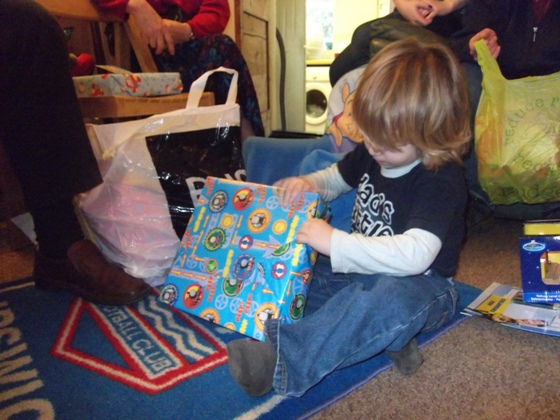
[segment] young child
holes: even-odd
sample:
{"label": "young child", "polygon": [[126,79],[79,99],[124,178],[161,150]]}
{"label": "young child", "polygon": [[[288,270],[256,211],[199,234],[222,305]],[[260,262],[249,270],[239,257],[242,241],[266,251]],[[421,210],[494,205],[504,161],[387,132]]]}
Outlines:
{"label": "young child", "polygon": [[335,165],[310,175],[282,179],[275,184],[283,189],[282,205],[290,204],[301,191],[317,191],[328,201],[353,188],[358,189],[352,215],[352,233],[341,232],[320,219],[306,221],[297,235],[296,242],[308,244],[325,256],[318,259],[310,286],[305,317],[297,323],[286,325],[275,319],[266,322],[266,342],[259,342],[249,339],[232,341],[227,345],[231,374],[244,391],[253,396],[264,395],[273,388],[281,395],[300,396],[333,371],[366,360],[386,350],[403,374],[413,374],[423,361],[414,338],[420,333],[438,328],[451,319],[456,309],[457,296],[452,278],[455,273],[464,236],[464,212],[467,200],[467,192],[461,165],[461,156],[468,148],[470,133],[467,87],[460,67],[450,50],[439,44],[424,44],[410,38],[390,44],[374,57],[363,73],[354,102],[354,118],[365,140]]}

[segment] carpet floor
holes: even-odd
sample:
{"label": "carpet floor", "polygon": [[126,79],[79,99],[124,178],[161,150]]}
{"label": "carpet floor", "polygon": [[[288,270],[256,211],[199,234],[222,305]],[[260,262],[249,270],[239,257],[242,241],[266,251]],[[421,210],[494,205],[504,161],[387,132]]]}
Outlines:
{"label": "carpet floor", "polygon": [[[388,369],[347,396],[314,415],[312,419],[510,419],[560,419],[560,339],[507,328],[487,320],[478,318],[465,321],[422,350],[426,361],[416,374],[410,377],[403,377],[394,369]],[[522,222],[498,218],[493,227],[486,232],[470,236],[462,253],[457,280],[482,289],[495,281],[520,287],[520,276],[517,240],[522,231]],[[0,282],[29,276],[32,266],[32,250],[28,248],[15,252],[8,250],[2,228],[0,231]]]}

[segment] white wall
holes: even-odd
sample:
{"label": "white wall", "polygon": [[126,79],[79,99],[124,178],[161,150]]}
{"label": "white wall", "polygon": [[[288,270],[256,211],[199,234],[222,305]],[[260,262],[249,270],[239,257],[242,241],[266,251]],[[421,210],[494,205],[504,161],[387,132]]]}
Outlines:
{"label": "white wall", "polygon": [[334,25],[333,49],[335,53],[339,53],[350,41],[354,30],[361,24],[385,15],[389,13],[391,9],[391,0],[335,0]]}
{"label": "white wall", "polygon": [[[310,59],[333,59],[336,53],[340,53],[350,42],[354,30],[361,24],[385,15],[389,13],[392,7],[392,0],[306,0],[307,16],[306,22],[307,28],[307,44],[312,47]],[[327,44],[332,43],[332,50],[325,48],[322,53],[317,50],[317,45],[323,41]],[[317,30],[322,27],[323,31]]]}
{"label": "white wall", "polygon": [[231,15],[227,25],[224,31],[225,34],[230,36],[234,41],[236,37],[235,30],[236,19],[235,14],[235,0],[228,0]]}
{"label": "white wall", "polygon": [[[287,74],[285,92],[287,113],[286,118],[288,131],[304,131],[305,127],[305,67],[306,3],[302,0],[278,0],[276,4],[277,12],[276,22],[282,36],[286,50],[286,68]],[[335,5],[334,16],[334,26],[333,43],[340,42],[342,48],[349,43],[353,32],[360,24],[387,14],[393,7],[391,0],[334,0]],[[335,52],[341,52],[334,50],[325,54],[327,58],[333,58]],[[319,8],[330,2],[323,0],[307,0],[308,1],[320,1]],[[279,80],[274,80],[275,89],[278,89]],[[280,124],[273,124],[273,129],[280,129]],[[279,63],[279,56],[277,56],[277,63]],[[274,52],[278,55],[278,49]]]}
{"label": "white wall", "polygon": [[333,40],[333,48],[336,54],[349,43],[355,29],[361,24],[377,17],[377,0],[354,0],[348,1],[340,0],[336,0],[335,3]]}
{"label": "white wall", "polygon": [[[301,132],[305,130],[305,2],[298,0],[278,0],[276,4],[277,14],[276,18],[277,26],[282,38],[285,50],[286,59],[285,66],[286,73],[284,90],[286,113],[286,125],[285,130]],[[281,66],[279,48],[275,49],[277,67]],[[276,89],[280,90],[280,70],[278,67],[277,74]],[[278,115],[278,122],[272,129],[281,129],[281,115]]]}

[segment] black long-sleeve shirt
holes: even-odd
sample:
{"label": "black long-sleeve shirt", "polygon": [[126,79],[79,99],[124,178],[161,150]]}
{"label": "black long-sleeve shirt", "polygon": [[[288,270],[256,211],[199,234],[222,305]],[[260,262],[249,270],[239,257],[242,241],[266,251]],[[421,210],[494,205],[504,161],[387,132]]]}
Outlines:
{"label": "black long-sleeve shirt", "polygon": [[472,0],[464,10],[463,23],[463,29],[452,36],[450,41],[453,49],[460,59],[467,62],[474,61],[469,52],[468,43],[471,37],[483,29],[488,27],[496,32],[501,49],[498,60],[503,75],[509,79],[550,74],[560,71],[560,0],[552,0],[547,12],[540,22],[536,23],[534,19],[532,4],[531,0]]}

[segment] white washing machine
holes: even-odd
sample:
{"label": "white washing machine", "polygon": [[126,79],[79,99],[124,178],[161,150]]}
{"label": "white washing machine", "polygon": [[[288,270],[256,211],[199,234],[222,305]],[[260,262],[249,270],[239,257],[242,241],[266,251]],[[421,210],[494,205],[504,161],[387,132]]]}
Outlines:
{"label": "white washing machine", "polygon": [[326,125],[328,110],[328,101],[332,88],[329,81],[329,66],[312,66],[308,65],[306,68],[306,115],[305,120],[306,128],[306,132],[324,134],[326,130]]}

